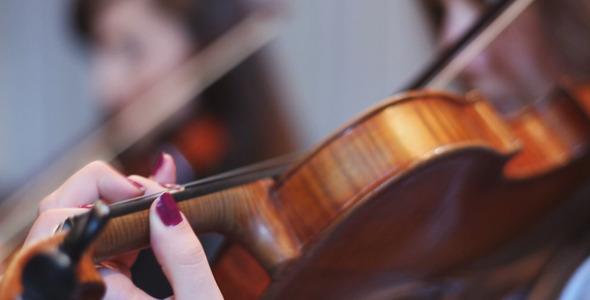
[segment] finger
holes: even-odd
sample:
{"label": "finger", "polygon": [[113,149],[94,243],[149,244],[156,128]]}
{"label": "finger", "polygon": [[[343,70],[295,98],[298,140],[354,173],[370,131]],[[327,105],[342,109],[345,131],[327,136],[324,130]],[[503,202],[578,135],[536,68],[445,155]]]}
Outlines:
{"label": "finger", "polygon": [[75,207],[90,204],[99,199],[109,203],[116,202],[130,198],[139,196],[144,193],[144,188],[121,174],[109,165],[101,161],[96,161],[87,165],[73,175],[61,186],[54,192],[41,201],[39,208],[39,212],[54,208]]}
{"label": "finger", "polygon": [[114,300],[141,299],[154,299],[133,284],[129,277],[122,273],[112,269],[107,268],[103,268],[98,270],[105,282],[106,288],[106,293],[103,299]]}
{"label": "finger", "polygon": [[47,238],[53,234],[57,226],[62,222],[68,217],[75,215],[81,214],[88,211],[88,209],[76,208],[68,208],[64,209],[50,209],[45,211],[39,215],[32,227],[26,239],[24,244],[27,245],[37,241],[43,238]]}
{"label": "finger", "polygon": [[149,178],[162,184],[166,184],[167,183],[171,184],[176,182],[176,166],[173,157],[169,154],[162,152],[158,158],[152,174]]}
{"label": "finger", "polygon": [[180,212],[171,195],[164,192],[152,205],[150,209],[150,237],[153,250],[156,257],[173,288],[176,300],[195,299],[223,299],[213,276],[202,246],[185,218]]}

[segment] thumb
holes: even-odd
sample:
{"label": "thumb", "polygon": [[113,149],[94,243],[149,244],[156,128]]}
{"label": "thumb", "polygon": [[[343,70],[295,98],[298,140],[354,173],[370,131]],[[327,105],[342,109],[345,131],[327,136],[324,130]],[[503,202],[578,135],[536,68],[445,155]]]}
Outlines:
{"label": "thumb", "polygon": [[163,193],[152,205],[150,209],[150,238],[153,251],[165,274],[172,285],[176,300],[193,299],[219,299],[223,298],[213,276],[203,249],[200,243],[186,219],[180,212],[171,194]]}

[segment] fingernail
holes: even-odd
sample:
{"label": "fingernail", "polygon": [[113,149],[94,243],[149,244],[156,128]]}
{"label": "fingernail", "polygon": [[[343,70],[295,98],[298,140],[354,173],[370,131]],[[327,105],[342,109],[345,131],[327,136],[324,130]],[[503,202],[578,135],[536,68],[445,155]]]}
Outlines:
{"label": "fingernail", "polygon": [[84,204],[86,205],[77,206],[80,208],[91,208],[95,205],[93,204]]}
{"label": "fingernail", "polygon": [[157,200],[156,207],[156,211],[163,223],[167,226],[174,226],[180,223],[182,219],[180,212],[176,203],[174,199],[170,193],[163,193]]}
{"label": "fingernail", "polygon": [[165,153],[163,152],[161,152],[160,155],[159,155],[154,168],[152,174],[153,175],[157,174],[163,165],[164,163],[165,157]]}
{"label": "fingernail", "polygon": [[129,178],[127,178],[128,181],[137,188],[141,191],[145,192],[146,190],[146,188],[141,184],[136,181],[133,180]]}
{"label": "fingernail", "polygon": [[173,189],[181,187],[181,185],[172,183],[161,183],[160,185],[165,188],[168,189]]}

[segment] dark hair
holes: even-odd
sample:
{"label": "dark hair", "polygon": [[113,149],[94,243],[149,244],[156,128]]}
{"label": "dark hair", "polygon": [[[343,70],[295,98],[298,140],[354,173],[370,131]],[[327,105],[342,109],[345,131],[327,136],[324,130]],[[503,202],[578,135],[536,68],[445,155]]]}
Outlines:
{"label": "dark hair", "polygon": [[[206,111],[213,114],[228,126],[233,143],[223,168],[231,168],[281,154],[293,150],[286,124],[279,108],[280,97],[267,68],[267,58],[262,51],[250,57],[200,94],[198,111]],[[155,0],[154,4],[159,5],[163,11],[181,20],[200,48],[204,47],[217,38],[247,15],[252,9],[235,0]],[[99,11],[116,0],[74,0],[74,21],[76,30],[81,37],[88,41],[92,40],[92,25]]]}

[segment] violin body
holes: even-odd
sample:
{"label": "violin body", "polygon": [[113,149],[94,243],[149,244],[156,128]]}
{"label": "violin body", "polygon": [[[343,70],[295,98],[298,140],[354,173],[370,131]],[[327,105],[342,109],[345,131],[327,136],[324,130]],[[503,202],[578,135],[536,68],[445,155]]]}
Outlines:
{"label": "violin body", "polygon": [[[560,247],[577,234],[590,214],[590,201],[576,199],[590,179],[590,158],[587,153],[590,136],[590,119],[582,106],[566,93],[560,92],[522,111],[508,121],[501,119],[488,104],[472,94],[466,99],[440,92],[411,92],[390,99],[344,127],[293,165],[270,185],[267,197],[277,207],[290,235],[293,254],[277,268],[258,267],[243,250],[230,245],[213,268],[223,293],[229,299],[263,298],[268,299],[425,299],[455,296],[496,299],[532,284]],[[257,253],[246,245],[256,258]]]}

